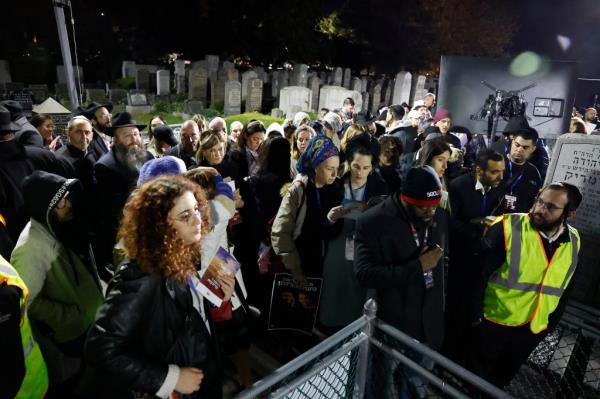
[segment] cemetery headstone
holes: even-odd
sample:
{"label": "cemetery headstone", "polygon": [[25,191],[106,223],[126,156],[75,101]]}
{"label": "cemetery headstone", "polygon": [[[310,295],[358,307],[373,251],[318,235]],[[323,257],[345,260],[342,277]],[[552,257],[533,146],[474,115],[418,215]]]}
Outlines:
{"label": "cemetery headstone", "polygon": [[411,100],[410,96],[412,87],[412,73],[403,71],[397,74],[396,77],[393,92],[392,104],[401,104],[404,102],[410,104]]}
{"label": "cemetery headstone", "polygon": [[268,82],[268,76],[263,67],[255,67],[252,69],[257,75],[257,77],[263,81],[263,84]]}
{"label": "cemetery headstone", "polygon": [[143,68],[139,68],[137,69],[136,78],[136,88],[139,90],[149,90],[150,82],[150,80],[149,71]]}
{"label": "cemetery headstone", "polygon": [[[312,111],[312,102],[313,94],[311,90],[305,87],[297,86],[288,86],[280,91],[279,102],[279,109],[281,109],[287,117],[294,117],[295,112],[302,111]],[[297,108],[298,110],[294,112]]]}
{"label": "cemetery headstone", "polygon": [[204,110],[204,103],[203,101],[195,100],[186,100],[185,103],[185,108],[186,112],[193,115],[193,114],[197,114]]}
{"label": "cemetery headstone", "polygon": [[226,80],[234,80],[239,81],[240,79],[238,70],[234,68],[227,70],[227,73]]}
{"label": "cemetery headstone", "polygon": [[10,91],[8,95],[8,99],[13,100],[19,103],[23,109],[24,114],[28,117],[32,116],[33,102],[33,96],[31,92],[27,89],[24,89],[16,91]]}
{"label": "cemetery headstone", "polygon": [[383,101],[385,105],[392,105],[392,96],[394,81],[392,80],[386,80],[386,82],[384,86],[384,90]]}
{"label": "cemetery headstone", "polygon": [[343,72],[342,68],[338,67],[336,67],[333,72],[333,80],[331,84],[334,86],[342,86],[343,76]]}
{"label": "cemetery headstone", "polygon": [[152,108],[148,103],[147,94],[139,90],[130,90],[127,96],[127,104],[126,108],[127,112],[131,112],[146,113],[151,112]]}
{"label": "cemetery headstone", "polygon": [[375,116],[380,106],[381,96],[381,92],[382,88],[381,84],[376,84],[373,88],[372,92],[371,93],[371,113]]}
{"label": "cemetery headstone", "polygon": [[363,91],[368,91],[369,89],[369,80],[367,76],[362,76],[360,77],[361,83],[361,87]]}
{"label": "cemetery headstone", "polygon": [[414,86],[411,92],[411,96],[410,100],[412,100],[407,104],[414,104],[414,101],[418,100],[422,100],[427,92],[427,90],[425,90],[426,78],[424,75],[419,75],[415,81],[413,82]]}
{"label": "cemetery headstone", "polygon": [[206,101],[207,97],[208,71],[201,67],[190,69],[189,74],[189,91],[188,100],[195,100]]}
{"label": "cemetery headstone", "polygon": [[336,86],[323,86],[320,90],[318,109],[326,108],[332,110],[341,108],[345,98],[350,97],[355,101],[355,112],[361,112],[362,108],[362,96],[359,92],[348,90],[342,87]]}
{"label": "cemetery headstone", "polygon": [[219,56],[217,55],[206,55],[205,58],[207,65],[207,72],[210,74],[214,73],[216,77],[216,74],[219,68]]}
{"label": "cemetery headstone", "polygon": [[318,76],[314,76],[310,78],[308,82],[308,86],[311,91],[311,110],[314,112],[318,112],[319,95],[320,89],[321,81]]}
{"label": "cemetery headstone", "polygon": [[170,71],[168,70],[158,70],[157,73],[157,95],[168,95],[170,92]]}
{"label": "cemetery headstone", "polygon": [[292,77],[291,85],[294,86],[299,86],[306,87],[307,83],[308,65],[304,64],[295,64],[294,67]]}
{"label": "cemetery headstone", "polygon": [[370,99],[369,93],[367,92],[363,92],[362,95],[362,108],[365,112],[365,113],[369,111]]}
{"label": "cemetery headstone", "polygon": [[565,182],[577,186],[583,195],[583,200],[576,212],[576,217],[568,223],[578,229],[581,237],[581,251],[579,255],[578,268],[570,284],[574,285],[571,291],[571,298],[597,308],[600,304],[600,245],[600,217],[598,211],[600,207],[600,136],[575,134],[564,134],[559,137],[555,145],[546,178],[546,184],[553,182]]}
{"label": "cemetery headstone", "polygon": [[263,81],[259,78],[253,78],[248,81],[247,96],[245,101],[245,112],[261,111],[262,106],[263,86]]}
{"label": "cemetery headstone", "polygon": [[343,87],[347,89],[350,89],[351,79],[351,70],[350,68],[346,68],[344,69],[343,78]]}
{"label": "cemetery headstone", "polygon": [[[361,92],[363,91],[362,87],[363,88],[361,79],[357,77],[353,77],[351,83],[351,90]],[[366,91],[366,87],[365,85],[365,89]]]}
{"label": "cemetery headstone", "polygon": [[242,99],[241,92],[241,83],[236,80],[231,80],[226,82],[225,87],[224,115],[235,115],[241,113],[241,103]]}
{"label": "cemetery headstone", "polygon": [[211,105],[213,108],[218,105],[224,102],[225,92],[225,87],[226,81],[221,79],[217,79],[216,81],[210,81],[211,87]]}
{"label": "cemetery headstone", "polygon": [[258,77],[257,73],[251,70],[247,71],[242,74],[242,101],[245,101],[246,99],[247,94],[248,90],[248,84],[251,79],[258,78]]}
{"label": "cemetery headstone", "polygon": [[278,118],[285,118],[285,114],[284,111],[278,108],[273,108],[271,111],[271,116]]}
{"label": "cemetery headstone", "polygon": [[135,61],[131,61],[125,60],[126,61],[122,61],[122,78],[126,78],[130,77],[132,78],[136,78],[136,63]]}

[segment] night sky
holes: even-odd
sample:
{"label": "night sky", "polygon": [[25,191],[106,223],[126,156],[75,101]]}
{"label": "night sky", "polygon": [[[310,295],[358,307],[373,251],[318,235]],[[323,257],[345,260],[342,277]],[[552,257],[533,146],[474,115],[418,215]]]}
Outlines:
{"label": "night sky", "polygon": [[[132,59],[142,63],[161,63],[169,51],[183,52],[183,57],[191,60],[202,59],[205,54],[219,54],[223,60],[234,48],[238,55],[246,50],[256,59],[269,54],[275,64],[285,61],[303,61],[286,59],[287,53],[315,58],[331,49],[320,49],[321,43],[302,42],[303,33],[302,15],[324,15],[344,5],[353,4],[352,0],[343,1],[295,0],[272,2],[257,0],[245,0],[243,9],[236,0],[207,0],[189,1],[173,0],[156,4],[141,0],[97,2],[73,0],[73,8],[76,26],[79,62],[84,65],[86,76],[100,80],[118,78],[121,59]],[[511,57],[528,50],[555,60],[577,61],[579,65],[579,77],[600,78],[600,4],[597,0],[543,1],[504,0],[503,4],[508,7],[518,27],[508,51]],[[44,60],[45,76],[51,83],[55,78],[54,64],[62,64],[54,16],[50,0],[4,3],[3,21],[0,25],[0,59],[10,60],[14,81],[30,72],[43,81],[39,70],[27,71],[27,64],[17,60],[24,55]],[[397,59],[385,55],[385,46],[380,46],[371,57],[382,71],[398,71],[404,65],[396,65]],[[358,7],[376,7],[379,14],[397,8],[398,1],[365,0],[356,3]],[[347,57],[337,57],[339,64],[357,69],[362,68],[365,60],[354,56],[348,51]],[[295,39],[300,38],[301,49],[288,47],[282,40],[283,32]],[[211,10],[226,12],[229,18],[211,15]],[[377,26],[381,22],[360,20],[361,24]],[[564,35],[562,49],[557,38]],[[247,29],[259,23],[264,28]],[[384,43],[390,38],[380,37]]]}

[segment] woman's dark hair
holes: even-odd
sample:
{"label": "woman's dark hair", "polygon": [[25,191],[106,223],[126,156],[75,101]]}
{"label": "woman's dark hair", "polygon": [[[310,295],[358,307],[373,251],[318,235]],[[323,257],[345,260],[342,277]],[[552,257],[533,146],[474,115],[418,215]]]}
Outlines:
{"label": "woman's dark hair", "polygon": [[166,120],[163,116],[159,115],[155,115],[151,117],[147,125],[148,127],[148,135],[149,139],[152,139],[153,137],[152,120],[156,119],[157,118],[161,120],[164,124],[167,124]]}
{"label": "woman's dark hair", "polygon": [[207,199],[210,200],[214,199],[216,191],[215,174],[211,171],[206,169],[200,168],[196,168],[190,170],[186,172],[184,176],[199,185],[205,192]]}
{"label": "woman's dark hair", "polygon": [[258,160],[258,174],[272,173],[285,180],[291,180],[290,172],[291,162],[291,147],[289,141],[282,137],[275,137],[266,140],[262,145],[259,151]]}
{"label": "woman's dark hair", "polygon": [[264,125],[260,120],[252,119],[243,127],[242,131],[238,137],[237,142],[237,147],[242,150],[245,150],[246,145],[249,137],[253,134],[261,132],[266,134],[266,129]]}
{"label": "woman's dark hair", "polygon": [[379,137],[380,151],[381,154],[387,157],[388,161],[394,166],[398,165],[401,156],[403,152],[403,144],[401,140],[397,137],[388,135]]}
{"label": "woman's dark hair", "polygon": [[446,152],[452,153],[450,146],[445,142],[443,138],[436,138],[431,140],[426,140],[423,144],[419,157],[418,165],[430,165],[434,157],[438,156]]}
{"label": "woman's dark hair", "polygon": [[154,178],[132,193],[125,206],[118,234],[118,239],[123,241],[125,256],[136,261],[142,271],[162,276],[182,281],[195,272],[200,256],[200,243],[187,245],[179,238],[175,229],[170,225],[168,215],[177,199],[187,192],[191,192],[195,197],[201,212],[202,225],[201,230],[202,237],[211,230],[209,211],[205,195],[200,186],[181,176],[171,175]]}
{"label": "woman's dark hair", "polygon": [[49,120],[53,120],[53,119],[50,115],[46,114],[36,114],[31,118],[30,123],[37,129],[42,126],[45,122]]}

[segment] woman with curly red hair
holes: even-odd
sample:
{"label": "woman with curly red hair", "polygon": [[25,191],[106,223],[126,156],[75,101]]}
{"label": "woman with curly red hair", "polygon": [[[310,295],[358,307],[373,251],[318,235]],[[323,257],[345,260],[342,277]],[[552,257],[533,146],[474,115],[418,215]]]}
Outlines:
{"label": "woman with curly red hair", "polygon": [[[126,205],[118,236],[122,243],[127,257],[108,286],[106,301],[97,314],[97,319],[88,336],[86,351],[88,360],[103,376],[102,380],[112,382],[99,388],[99,397],[130,397],[132,392],[166,398],[176,391],[179,398],[221,398],[221,388],[217,352],[212,334],[213,328],[207,303],[198,292],[199,281],[196,266],[199,262],[201,240],[211,229],[207,201],[200,187],[181,176],[162,176],[149,181],[131,195]],[[233,293],[234,275],[223,271],[219,277],[227,302]]]}

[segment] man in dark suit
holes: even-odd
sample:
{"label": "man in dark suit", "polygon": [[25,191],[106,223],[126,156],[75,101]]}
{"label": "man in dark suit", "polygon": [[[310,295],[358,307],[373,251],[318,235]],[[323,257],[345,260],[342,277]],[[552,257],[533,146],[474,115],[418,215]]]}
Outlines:
{"label": "man in dark suit", "polygon": [[15,133],[15,140],[22,145],[33,146],[43,148],[43,138],[37,130],[27,119],[23,111],[21,104],[13,100],[0,101],[0,104],[10,112],[11,120],[19,128]]}
{"label": "man in dark suit", "polygon": [[481,239],[486,228],[492,224],[498,212],[503,196],[503,191],[499,186],[503,178],[505,163],[503,155],[488,148],[478,153],[475,162],[475,167],[472,173],[462,175],[453,180],[448,187],[452,212],[450,222],[450,263],[448,273],[448,290],[446,312],[446,333],[443,353],[457,362],[463,362],[469,337],[471,318],[475,303],[471,294],[477,278],[481,273],[480,265]]}
{"label": "man in dark suit", "polygon": [[141,166],[153,156],[144,150],[139,130],[146,126],[140,125],[132,118],[131,114],[124,112],[117,116],[111,126],[104,132],[113,138],[113,145],[110,151],[103,155],[94,166],[94,173],[98,198],[98,206],[97,236],[95,250],[98,269],[100,276],[105,280],[110,277],[107,271],[111,269],[113,249],[116,242],[116,236],[123,208],[131,191],[135,187]]}
{"label": "man in dark suit", "polygon": [[[375,289],[378,300],[378,317],[435,350],[440,350],[444,334],[444,276],[443,255],[447,240],[446,226],[440,212],[436,212],[442,198],[441,183],[434,170],[428,166],[410,168],[400,193],[390,195],[381,203],[368,210],[358,218],[356,226],[354,265],[357,278],[364,287]],[[394,378],[406,395],[409,389],[422,391],[426,386],[415,373],[402,367],[397,369],[398,363],[376,351],[373,355],[373,374],[369,380],[368,397],[378,398],[389,397]],[[434,367],[430,360],[408,354],[426,368]]]}
{"label": "man in dark suit", "polygon": [[112,118],[111,112],[114,107],[110,104],[100,104],[96,102],[92,102],[82,111],[82,115],[86,116],[91,121],[94,133],[92,141],[89,147],[89,151],[94,162],[100,159],[103,155],[109,151],[111,145],[112,137],[106,131],[111,128]]}

